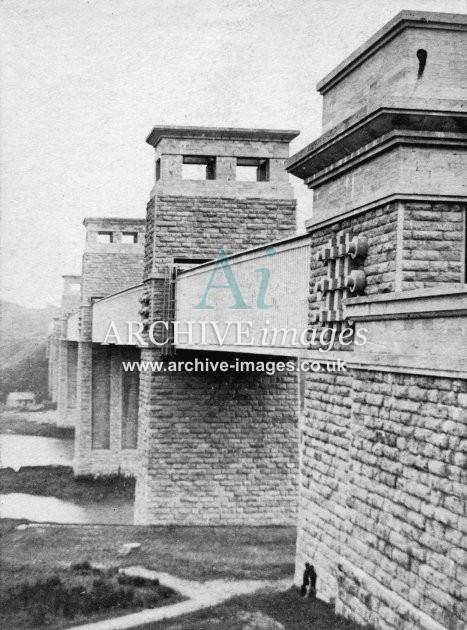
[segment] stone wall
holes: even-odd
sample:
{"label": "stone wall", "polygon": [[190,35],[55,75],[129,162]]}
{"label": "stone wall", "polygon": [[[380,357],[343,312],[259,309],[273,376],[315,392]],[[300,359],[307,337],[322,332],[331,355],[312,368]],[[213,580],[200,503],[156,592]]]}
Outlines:
{"label": "stone wall", "polygon": [[104,297],[112,294],[140,283],[142,279],[143,265],[142,249],[138,248],[137,252],[133,253],[127,253],[117,252],[113,253],[107,252],[99,252],[85,253],[83,257],[83,279],[82,300],[86,301],[91,298]]}
{"label": "stone wall", "polygon": [[319,326],[315,320],[324,304],[324,297],[315,290],[315,286],[318,281],[327,277],[328,267],[321,261],[316,259],[316,255],[321,248],[328,243],[333,236],[347,231],[354,236],[361,236],[366,238],[368,242],[368,252],[363,262],[358,263],[357,267],[364,270],[366,278],[365,294],[370,295],[378,293],[386,293],[395,291],[396,283],[396,262],[398,223],[398,203],[389,203],[360,214],[317,228],[313,228],[308,231],[312,234],[311,246],[309,308],[309,320],[311,326]]}
{"label": "stone wall", "polygon": [[[256,525],[294,524],[296,517],[296,486],[298,455],[296,414],[297,388],[296,374],[279,374],[272,376],[258,373],[220,372],[189,372],[182,369],[175,372],[141,373],[141,402],[147,414],[140,418],[139,449],[143,465],[138,475],[135,516],[136,523],[170,524],[168,523],[219,525],[233,524]],[[179,361],[209,358],[213,361],[235,361],[231,355],[178,352],[171,360]],[[159,351],[143,350],[142,360],[159,360]],[[256,360],[260,358],[245,355],[243,360]]]}
{"label": "stone wall", "polygon": [[[160,266],[172,261],[173,257],[200,258],[216,258],[219,252],[223,248],[230,253],[293,235],[296,227],[296,202],[292,199],[231,198],[171,196],[154,197],[148,204],[147,211],[145,257],[145,277]],[[156,245],[154,248],[154,225],[156,230]]]}
{"label": "stone wall", "polygon": [[335,222],[331,225],[318,230],[313,230],[310,289],[313,294],[315,281],[325,276],[326,269],[321,262],[316,261],[313,255],[319,248],[329,240],[334,233],[341,231],[348,231],[355,235],[365,236],[368,241],[368,253],[361,267],[365,270],[366,280],[365,294],[370,295],[377,293],[387,293],[395,290],[396,252],[395,244],[397,231],[397,204],[389,203],[350,218]]}
{"label": "stone wall", "polygon": [[305,561],[311,560],[319,576],[318,595],[328,601],[336,597],[335,569],[339,559],[339,541],[345,526],[350,444],[351,438],[351,396],[352,378],[346,375],[318,372],[304,375],[304,407],[301,419],[300,445],[299,515],[297,533],[297,580],[301,579]]}
{"label": "stone wall", "polygon": [[315,257],[317,252],[333,235],[342,231],[365,237],[368,241],[368,254],[358,267],[364,270],[366,278],[365,296],[433,286],[449,283],[465,283],[464,269],[465,227],[465,206],[457,203],[447,203],[400,201],[385,204],[323,226],[309,229],[312,236],[312,246],[310,284],[310,322],[320,310],[320,301],[314,289],[316,282],[327,276],[327,267]]}
{"label": "stone wall", "polygon": [[[301,461],[296,579],[300,580],[306,560],[314,564],[318,573],[318,596],[335,602],[338,613],[381,630],[460,630],[465,613],[461,608],[462,564],[466,558],[461,543],[461,533],[465,528],[465,422],[467,418],[467,381],[419,374],[416,370],[398,370],[392,356],[393,368],[351,369],[347,374],[317,373],[306,375],[304,387],[304,409],[300,433]],[[310,322],[322,305],[314,289],[316,281],[327,276],[327,267],[313,255],[336,233],[347,231],[368,238],[368,255],[358,266],[366,273],[366,296],[405,292],[409,290],[465,283],[465,208],[462,204],[399,200],[313,229],[310,286]],[[428,312],[419,322],[409,321],[407,325],[425,327],[427,348],[438,323]],[[403,358],[395,338],[392,344],[378,350]],[[450,318],[455,336],[456,318]],[[393,325],[395,335],[401,322]]]}
{"label": "stone wall", "polygon": [[421,287],[435,286],[440,283],[456,283],[465,282],[464,259],[466,231],[465,224],[465,205],[461,204],[433,203],[406,203],[404,210],[402,268],[402,289],[406,290]]}
{"label": "stone wall", "polygon": [[221,249],[230,253],[263,244],[293,235],[295,230],[296,200],[231,199],[199,198],[179,197],[152,198],[147,206],[145,257],[144,279],[153,278],[145,284],[151,295],[151,321],[167,320],[167,314],[164,310],[165,299],[164,272],[167,264],[172,263],[175,257],[194,259],[216,259]]}
{"label": "stone wall", "polygon": [[438,132],[431,134],[431,146],[423,147],[413,146],[410,131],[393,131],[361,148],[360,152],[371,156],[371,168],[368,168],[368,163],[356,152],[341,160],[337,166],[328,166],[308,181],[309,185],[314,187],[313,216],[318,220],[328,219],[335,216],[337,207],[342,212],[368,206],[382,199],[390,199],[396,190],[400,196],[409,198],[422,189],[427,197],[437,198],[445,196],[466,198],[467,186],[464,175],[467,168],[467,151],[462,148],[453,152],[450,138],[439,138]]}
{"label": "stone wall", "polygon": [[62,315],[67,315],[79,309],[80,302],[81,276],[73,275],[65,275],[63,276],[64,283],[60,307]]}
{"label": "stone wall", "polygon": [[[236,524],[292,524],[296,512],[297,427],[295,416],[297,401],[296,379],[286,375],[271,377],[252,374],[190,373],[182,371],[176,374],[141,374],[138,446],[141,464],[137,478],[135,519],[139,523]],[[250,182],[247,188],[254,192],[248,197],[238,194],[245,190],[240,181],[224,187],[224,194],[209,196],[196,189],[196,196],[158,194],[156,181],[155,194],[147,206],[145,258],[145,288],[150,294],[150,321],[167,320],[165,271],[174,258],[214,259],[222,248],[230,253],[294,235],[296,225],[296,204],[283,172],[279,189],[284,198],[274,199],[260,191],[272,191],[274,183]],[[142,350],[143,357],[160,357],[156,350]],[[212,182],[195,182],[206,192]],[[217,181],[217,193],[223,182]]]}
{"label": "stone wall", "polygon": [[465,421],[467,414],[467,382],[426,376],[355,370],[344,378],[325,373],[308,377],[302,436],[302,458],[297,573],[307,560],[316,564],[318,575],[318,594],[326,599],[335,599],[338,611],[362,623],[374,624],[376,628],[407,630],[434,628],[461,630],[465,616],[461,602],[462,564],[467,559],[461,543],[465,522]]}
{"label": "stone wall", "polygon": [[[376,34],[353,55],[317,85],[323,95],[323,131],[327,130],[369,104],[386,105],[389,95],[400,99],[409,97],[420,100],[428,110],[439,98],[465,99],[465,89],[462,77],[462,70],[467,62],[465,30],[459,29],[457,24],[448,25],[444,23],[444,30],[435,30],[430,23],[434,14],[427,13],[421,14],[422,18],[413,17],[413,12],[404,12],[408,18],[413,20],[414,28],[400,29],[400,14]],[[426,67],[422,77],[418,77],[419,63],[415,52],[421,48],[428,52]],[[367,55],[363,64],[356,61],[357,54],[363,55],[363,49]],[[397,36],[386,36],[392,30],[396,31]]]}

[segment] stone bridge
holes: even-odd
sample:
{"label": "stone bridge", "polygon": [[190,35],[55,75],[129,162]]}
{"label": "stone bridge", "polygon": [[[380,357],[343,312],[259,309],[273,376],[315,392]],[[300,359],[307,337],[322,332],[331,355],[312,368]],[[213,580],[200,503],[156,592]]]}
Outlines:
{"label": "stone bridge", "polygon": [[[402,12],[327,76],[317,87],[323,96],[323,136],[289,158],[289,144],[299,132],[279,130],[183,127],[155,127],[146,141],[155,148],[155,180],[144,220],[89,219],[85,223],[88,236],[83,263],[79,310],[55,322],[50,347],[54,391],[75,393],[76,474],[124,472],[137,477],[135,521],[147,524],[297,524],[297,583],[306,561],[314,564],[318,575],[318,596],[335,603],[340,614],[381,630],[463,630],[466,614],[463,606],[466,456],[467,382],[466,202],[467,140],[465,77],[467,20],[461,15]],[[289,173],[313,189],[313,214],[304,235],[296,236],[296,211]],[[238,361],[269,363],[270,370],[241,371],[235,369]],[[194,362],[214,363],[226,361],[227,370],[193,370]],[[140,338],[123,338],[126,321],[137,321]],[[126,372],[122,362],[142,360],[150,369]],[[114,320],[118,335],[107,339],[109,318]]]}

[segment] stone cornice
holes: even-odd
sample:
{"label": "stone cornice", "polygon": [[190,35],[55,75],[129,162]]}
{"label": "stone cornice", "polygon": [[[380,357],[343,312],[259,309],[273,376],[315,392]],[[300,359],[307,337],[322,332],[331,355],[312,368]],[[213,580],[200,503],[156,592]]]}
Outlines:
{"label": "stone cornice", "polygon": [[301,133],[296,130],[282,130],[247,128],[229,128],[182,126],[155,126],[147,137],[146,142],[155,148],[162,138],[193,139],[207,140],[205,139],[247,141],[267,141],[288,143]]}
{"label": "stone cornice", "polygon": [[397,130],[418,131],[445,131],[467,133],[467,104],[451,101],[439,101],[436,109],[425,109],[421,108],[420,99],[406,99],[402,101],[390,98],[385,106],[370,103],[356,114],[332,129],[288,159],[286,163],[286,170],[298,178],[306,179],[343,158],[357,151],[366,145],[391,131]]}
{"label": "stone cornice", "polygon": [[86,226],[91,225],[112,224],[118,225],[135,224],[146,225],[146,218],[130,218],[108,217],[86,217],[83,221],[83,225]]}
{"label": "stone cornice", "polygon": [[456,133],[432,131],[417,131],[397,129],[387,133],[347,156],[309,177],[305,179],[305,184],[312,189],[337,176],[385,151],[389,150],[398,145],[404,145],[461,148],[467,148],[467,133]]}

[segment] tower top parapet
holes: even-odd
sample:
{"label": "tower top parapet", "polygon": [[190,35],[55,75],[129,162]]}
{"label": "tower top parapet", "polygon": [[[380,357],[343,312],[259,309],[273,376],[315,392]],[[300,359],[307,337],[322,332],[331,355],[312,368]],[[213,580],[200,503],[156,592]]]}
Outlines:
{"label": "tower top parapet", "polygon": [[85,252],[103,252],[112,253],[131,252],[136,245],[139,250],[143,248],[146,223],[145,219],[112,217],[86,217],[83,221],[86,231],[86,243]]}
{"label": "tower top parapet", "polygon": [[217,197],[293,198],[293,194],[285,168],[285,161],[289,156],[289,144],[300,132],[292,130],[285,130],[176,126],[155,126],[146,141],[155,148],[155,185],[151,195],[169,195]]}
{"label": "tower top parapet", "polygon": [[323,132],[327,131],[363,110],[368,114],[387,104],[387,98],[397,99],[399,106],[414,109],[454,110],[466,105],[467,93],[465,82],[465,69],[467,65],[467,15],[459,14],[402,11],[319,82],[316,89],[323,95]]}
{"label": "tower top parapet", "polygon": [[457,14],[433,12],[403,10],[395,16],[363,44],[352,53],[323,78],[318,83],[316,87],[321,94],[325,93],[338,83],[346,76],[366,61],[384,46],[407,29],[412,29],[429,31],[436,30],[457,31],[461,32],[467,30],[467,14]]}
{"label": "tower top parapet", "polygon": [[465,82],[465,69],[467,65],[467,15],[423,12],[402,11],[323,79],[317,86],[323,97],[323,132],[320,137],[291,157],[286,164],[287,171],[304,180],[305,184],[314,190],[313,218],[307,225],[315,225],[325,220],[334,220],[348,212],[390,199],[403,198],[465,200],[466,190],[464,173],[467,163],[467,88]]}

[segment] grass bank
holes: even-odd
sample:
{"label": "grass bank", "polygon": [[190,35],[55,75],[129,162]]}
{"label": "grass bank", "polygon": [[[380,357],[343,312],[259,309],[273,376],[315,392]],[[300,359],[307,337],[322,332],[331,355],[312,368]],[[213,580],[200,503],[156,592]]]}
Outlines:
{"label": "grass bank", "polygon": [[114,475],[106,477],[84,477],[74,478],[72,468],[67,466],[34,466],[32,467],[23,467],[16,471],[10,468],[0,469],[0,489],[2,493],[23,493],[41,496],[55,497],[62,500],[71,501],[78,504],[113,499],[125,499],[132,500],[134,497],[135,479]]}
{"label": "grass bank", "polygon": [[156,582],[141,584],[136,584],[118,573],[118,568],[106,569],[92,569],[88,563],[81,563],[66,569],[56,570],[54,574],[36,581],[28,579],[22,583],[7,587],[0,592],[0,626],[4,628],[15,628],[15,630],[61,629],[83,623],[108,618],[142,609],[153,608],[175,603],[184,599],[176,591]]}
{"label": "grass bank", "polygon": [[74,435],[74,427],[57,427],[57,412],[52,410],[32,412],[11,410],[2,405],[0,408],[0,433],[6,433],[22,435],[31,435],[67,439],[73,439]]}
{"label": "grass bank", "polygon": [[186,527],[79,525],[40,525],[21,530],[15,529],[20,521],[0,520],[2,567],[6,574],[2,584],[20,580],[29,575],[41,576],[54,571],[58,567],[87,560],[105,565],[112,565],[118,557],[118,551],[124,543],[137,542],[142,547],[125,558],[119,559],[121,566],[140,564],[150,569],[167,572],[185,579],[203,581],[218,578],[245,579],[277,579],[293,576],[295,548],[295,528],[288,527]]}

